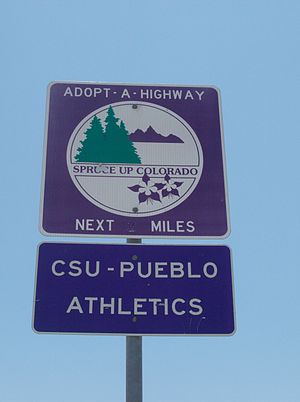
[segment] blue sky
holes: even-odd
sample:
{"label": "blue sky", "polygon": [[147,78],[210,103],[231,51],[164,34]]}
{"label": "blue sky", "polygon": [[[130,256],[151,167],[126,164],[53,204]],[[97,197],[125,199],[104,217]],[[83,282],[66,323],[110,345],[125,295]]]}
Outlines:
{"label": "blue sky", "polygon": [[242,402],[296,402],[300,400],[299,377],[299,257],[299,111],[299,2],[291,0],[287,2],[261,0],[245,1],[119,1],[12,1],[1,4],[1,131],[1,224],[1,268],[0,297],[1,324],[0,375],[1,381],[0,402],[112,402],[125,400],[125,337],[38,335],[32,332],[31,322],[36,246],[42,241],[75,241],[71,238],[46,238],[39,233],[38,224],[46,94],[46,86],[53,80],[214,85],[221,89],[232,234],[222,242],[205,240],[201,244],[228,244],[233,251],[237,322],[237,333],[232,337],[144,337],[144,402]]}

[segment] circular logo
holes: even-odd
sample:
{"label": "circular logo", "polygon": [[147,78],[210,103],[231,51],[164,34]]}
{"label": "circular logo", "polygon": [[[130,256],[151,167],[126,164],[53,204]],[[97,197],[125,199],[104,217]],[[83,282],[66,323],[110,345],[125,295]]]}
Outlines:
{"label": "circular logo", "polygon": [[199,141],[195,133],[186,121],[170,110],[155,104],[144,102],[120,102],[108,105],[96,110],[84,118],[75,129],[70,138],[67,151],[67,166],[73,182],[82,195],[95,205],[107,211],[124,216],[133,216],[142,217],[156,215],[174,208],[184,201],[194,190],[201,176],[203,167],[203,152]]}

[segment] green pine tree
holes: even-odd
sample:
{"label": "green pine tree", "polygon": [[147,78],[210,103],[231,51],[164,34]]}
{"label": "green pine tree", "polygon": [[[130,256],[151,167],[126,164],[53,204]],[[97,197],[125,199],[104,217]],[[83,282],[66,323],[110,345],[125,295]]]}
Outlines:
{"label": "green pine tree", "polygon": [[102,162],[105,154],[105,141],[103,128],[100,119],[95,115],[90,123],[90,127],[84,132],[85,138],[83,141],[80,141],[81,145],[77,150],[77,154],[76,154],[75,158],[77,162]]}
{"label": "green pine tree", "polygon": [[120,122],[120,125],[117,124],[119,119],[115,117],[115,114],[112,107],[110,106],[107,112],[107,115],[105,120],[106,124],[105,135],[107,143],[107,147],[106,149],[107,153],[106,155],[108,159],[107,162],[114,163],[129,163],[140,164],[141,160],[133,143],[128,136],[128,132],[123,121]]}
{"label": "green pine tree", "polygon": [[128,155],[128,159],[126,161],[127,163],[131,163],[140,164],[141,160],[133,143],[128,136],[129,134],[123,121],[121,121],[120,124],[119,146],[118,149],[122,151],[122,155]]}

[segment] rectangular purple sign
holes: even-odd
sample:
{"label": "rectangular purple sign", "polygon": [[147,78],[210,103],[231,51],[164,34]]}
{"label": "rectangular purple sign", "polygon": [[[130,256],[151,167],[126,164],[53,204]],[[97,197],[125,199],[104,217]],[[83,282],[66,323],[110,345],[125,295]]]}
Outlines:
{"label": "rectangular purple sign", "polygon": [[40,228],[43,234],[139,238],[146,237],[219,238],[228,236],[229,229],[224,160],[222,125],[220,114],[220,93],[215,87],[87,83],[54,82],[49,86],[48,93],[43,187]]}
{"label": "rectangular purple sign", "polygon": [[34,330],[40,333],[68,333],[142,335],[231,335],[235,330],[230,248],[224,246],[122,245],[54,243],[44,243],[39,246],[38,254],[34,308]]}

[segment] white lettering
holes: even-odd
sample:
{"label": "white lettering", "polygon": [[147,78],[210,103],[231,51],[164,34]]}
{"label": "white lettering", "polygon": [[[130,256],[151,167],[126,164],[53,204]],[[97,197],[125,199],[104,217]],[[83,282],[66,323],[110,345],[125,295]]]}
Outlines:
{"label": "white lettering", "polygon": [[78,299],[78,297],[73,297],[73,298],[66,312],[68,315],[71,311],[75,310],[79,311],[80,314],[84,313],[83,312],[83,310]]}
{"label": "white lettering", "polygon": [[[192,315],[201,315],[203,311],[203,309],[201,305],[200,306],[201,301],[200,299],[194,298],[190,300],[189,304],[191,308],[191,310],[189,310],[189,313]],[[195,310],[192,310],[193,309]]]}
{"label": "white lettering", "polygon": [[191,278],[201,278],[201,275],[199,274],[193,274],[192,271],[192,266],[191,262],[188,262],[187,267],[188,265],[188,277]]}
{"label": "white lettering", "polygon": [[187,224],[187,232],[194,232],[195,230],[194,222],[192,221],[188,221]]}
{"label": "white lettering", "polygon": [[100,271],[100,261],[96,261],[95,264],[95,271],[93,272],[91,272],[90,267],[90,261],[86,261],[86,272],[87,276],[91,277],[95,277],[99,275]]}
{"label": "white lettering", "polygon": [[105,97],[108,98],[109,97],[109,93],[111,89],[109,88],[103,88],[103,90],[105,93]]}
{"label": "white lettering", "polygon": [[124,98],[126,96],[128,98],[130,98],[130,95],[128,90],[126,89],[124,89],[122,93],[121,98]]}
{"label": "white lettering", "polygon": [[131,315],[131,311],[123,310],[122,302],[122,298],[118,298],[118,314],[123,315]]}
{"label": "white lettering", "polygon": [[140,311],[140,309],[144,306],[141,303],[147,302],[147,299],[145,298],[135,298],[134,301],[134,315],[147,315],[147,312],[145,311]]}
{"label": "white lettering", "polygon": [[64,96],[70,95],[68,96],[73,96],[72,91],[70,87],[66,87],[68,88],[66,89],[63,96],[66,97]]}
{"label": "white lettering", "polygon": [[184,267],[183,263],[179,262],[170,262],[170,268],[171,278],[180,278],[184,277]]}
{"label": "white lettering", "polygon": [[98,225],[96,229],[97,231],[99,230],[104,231],[103,222],[104,222],[103,218],[101,221],[98,219],[96,219],[97,225]]}
{"label": "white lettering", "polygon": [[149,298],[148,301],[153,303],[153,315],[157,315],[157,306],[158,302],[161,302],[162,300],[158,298]]}
{"label": "white lettering", "polygon": [[147,98],[149,97],[149,90],[147,89],[141,89],[140,92],[140,96],[143,100],[144,97]]}
{"label": "white lettering", "polygon": [[[177,316],[182,316],[186,314],[189,314],[193,316],[200,316],[203,312],[203,308],[201,305],[201,299],[197,298],[193,298],[189,300],[185,300],[184,298],[169,299],[165,298],[164,299],[153,297],[155,298],[144,298],[140,297],[132,298],[129,305],[129,300],[126,299],[127,308],[123,308],[123,298],[87,296],[83,298],[80,303],[78,296],[74,296],[71,301],[66,311],[69,315],[73,310],[80,314],[97,314],[102,315],[106,314],[115,315],[113,314],[124,315],[144,316],[150,314],[154,316],[161,315],[166,315],[173,314]],[[85,310],[83,307],[85,301]]]}
{"label": "white lettering", "polygon": [[130,262],[120,262],[120,277],[123,278],[125,272],[129,272],[133,271],[134,267],[134,264]]}
{"label": "white lettering", "polygon": [[165,274],[160,273],[164,271],[164,267],[165,267],[169,264],[166,262],[155,262],[155,277],[158,278],[168,278],[168,276],[169,275]]}
{"label": "white lettering", "polygon": [[165,298],[164,300],[159,303],[159,306],[162,306],[164,309],[164,315],[168,315],[168,299]]}
{"label": "white lettering", "polygon": [[147,273],[143,273],[142,270],[142,263],[140,262],[137,263],[138,275],[142,278],[146,278],[150,276],[151,276],[151,271],[152,273],[151,267],[151,263],[148,263],[147,266]]}
{"label": "white lettering", "polygon": [[87,219],[86,222],[86,230],[88,231],[92,231],[94,230],[93,223],[94,225],[94,220],[92,219]]}
{"label": "white lettering", "polygon": [[83,92],[82,88],[78,87],[75,87],[74,93],[75,97],[79,97],[82,96]]}
{"label": "white lettering", "polygon": [[[205,276],[210,279],[216,277],[216,276],[218,272],[217,266],[216,264],[212,262],[209,262],[204,265],[203,270]],[[212,272],[210,274],[208,271],[209,268],[212,268]]]}
{"label": "white lettering", "polygon": [[161,221],[158,221],[157,223],[153,221],[151,221],[151,232],[156,232],[156,231],[160,232],[161,230]]}
{"label": "white lettering", "polygon": [[110,309],[110,313],[113,314],[114,314],[115,304],[115,298],[112,297],[110,300],[110,303],[105,303],[104,301],[104,297],[101,297],[100,300],[100,314],[104,314],[105,309]]}
{"label": "white lettering", "polygon": [[94,88],[94,97],[97,97],[98,94],[102,93],[102,89],[100,88]]}
{"label": "white lettering", "polygon": [[176,305],[179,303],[184,304],[185,302],[185,300],[180,298],[176,298],[178,299],[173,300],[172,305],[172,310],[175,315],[183,315],[185,314],[185,310],[180,310],[182,311],[177,310]]}
{"label": "white lettering", "polygon": [[195,230],[194,222],[192,221],[177,221],[173,222],[168,220],[169,221],[153,221],[152,219],[151,224],[151,232],[164,232],[171,233],[194,232]]}
{"label": "white lettering", "polygon": [[185,93],[185,98],[183,99],[187,100],[189,98],[193,100],[194,98],[190,90],[187,90],[186,95]]}
{"label": "white lettering", "polygon": [[104,232],[107,231],[111,232],[112,230],[112,226],[114,222],[114,220],[107,220],[101,219],[103,220],[97,219],[81,219],[76,218],[75,223],[75,227],[76,231],[100,231]]}
{"label": "white lettering", "polygon": [[98,298],[96,297],[85,297],[85,300],[89,302],[89,307],[88,311],[90,315],[91,314],[93,313],[94,302],[98,300]]}
{"label": "white lettering", "polygon": [[81,262],[79,261],[74,260],[70,262],[69,266],[71,270],[76,271],[74,272],[69,272],[69,275],[75,277],[80,276],[82,274],[82,270],[80,266],[77,266],[81,264]]}
{"label": "white lettering", "polygon": [[114,220],[106,220],[106,222],[108,225],[108,231],[111,231],[112,229],[112,225],[114,222]]}
{"label": "white lettering", "polygon": [[85,96],[87,97],[91,97],[93,94],[93,92],[91,88],[85,88],[84,93]]}
{"label": "white lettering", "polygon": [[54,262],[51,267],[52,271],[52,273],[56,276],[62,276],[66,273],[62,271],[60,272],[59,273],[56,269],[56,267],[59,263],[61,265],[65,265],[65,262],[62,260],[58,260]]}
{"label": "white lettering", "polygon": [[83,218],[81,221],[78,219],[76,219],[75,223],[75,227],[76,231],[79,230],[84,230],[85,228],[85,221]]}
{"label": "white lettering", "polygon": [[200,101],[202,100],[202,97],[204,93],[204,91],[198,92],[196,89],[195,91],[198,96]]}
{"label": "white lettering", "polygon": [[173,90],[173,93],[174,99],[181,99],[182,97],[182,90]]}

